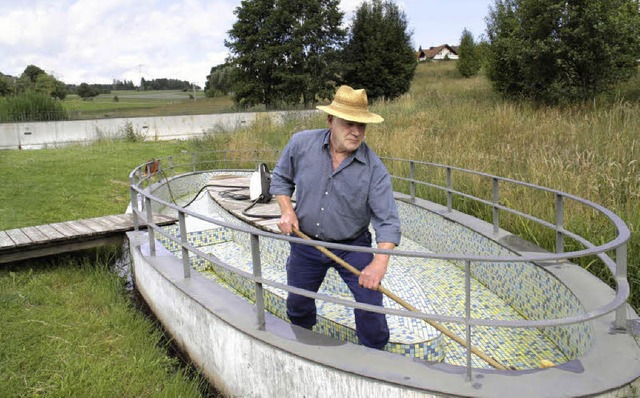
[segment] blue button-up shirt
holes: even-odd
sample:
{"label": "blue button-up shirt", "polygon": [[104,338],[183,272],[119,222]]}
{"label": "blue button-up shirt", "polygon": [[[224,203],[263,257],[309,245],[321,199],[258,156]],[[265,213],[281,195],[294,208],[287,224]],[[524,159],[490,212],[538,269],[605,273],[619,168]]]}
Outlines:
{"label": "blue button-up shirt", "polygon": [[400,223],[389,174],[378,156],[364,143],[334,170],[330,150],[330,129],[324,129],[303,131],[295,134],[285,148],[272,174],[270,194],[291,196],[296,191],[296,202],[295,211],[302,231],[317,239],[328,241],[341,241],[353,239],[366,231],[371,223],[376,233],[377,242],[390,242],[398,245],[400,241]]}

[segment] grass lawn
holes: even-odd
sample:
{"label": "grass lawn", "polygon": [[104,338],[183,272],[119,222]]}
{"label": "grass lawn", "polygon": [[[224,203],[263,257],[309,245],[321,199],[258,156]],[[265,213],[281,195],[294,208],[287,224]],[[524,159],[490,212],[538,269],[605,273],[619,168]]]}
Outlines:
{"label": "grass lawn", "polygon": [[234,104],[231,97],[206,98],[202,92],[196,92],[195,101],[189,97],[194,93],[174,90],[136,91],[132,90],[115,90],[108,94],[102,94],[90,100],[85,101],[76,95],[69,95],[62,103],[72,119],[81,119],[127,117],[183,115],[219,113],[231,112],[235,110]]}

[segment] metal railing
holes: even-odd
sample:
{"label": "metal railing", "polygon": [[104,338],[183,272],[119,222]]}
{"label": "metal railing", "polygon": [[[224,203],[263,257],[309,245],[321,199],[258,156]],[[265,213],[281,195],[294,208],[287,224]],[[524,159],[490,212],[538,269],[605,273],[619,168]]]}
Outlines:
{"label": "metal railing", "polygon": [[[392,175],[392,180],[410,185],[405,194],[414,202],[419,187],[429,187],[445,193],[447,211],[452,211],[455,196],[491,207],[493,231],[496,235],[500,229],[500,212],[512,214],[555,231],[556,237],[556,253],[545,252],[522,255],[488,256],[447,253],[436,253],[356,247],[341,244],[313,241],[268,232],[243,224],[238,225],[215,219],[179,206],[154,195],[149,188],[154,175],[166,182],[178,175],[211,171],[253,171],[255,166],[262,161],[274,164],[279,152],[267,150],[247,150],[243,151],[217,151],[201,153],[183,153],[177,156],[145,163],[135,168],[130,174],[131,205],[136,228],[140,217],[147,221],[150,256],[155,256],[155,235],[160,234],[165,238],[178,244],[182,251],[184,279],[190,277],[189,253],[193,254],[252,282],[255,288],[258,328],[264,329],[265,322],[264,285],[315,299],[369,311],[418,319],[461,324],[465,326],[467,338],[467,380],[471,380],[471,333],[474,326],[529,328],[542,328],[582,323],[615,312],[615,327],[620,333],[628,329],[628,322],[625,304],[630,292],[627,276],[627,244],[631,232],[620,217],[604,207],[571,194],[515,180],[475,171],[433,163],[394,158],[382,158],[389,169],[394,170],[393,164],[401,164],[399,168],[407,171],[407,175]],[[260,237],[329,248],[400,256],[461,261],[464,265],[465,277],[465,316],[461,317],[379,307],[345,300],[293,287],[264,277],[260,260]],[[616,294],[612,300],[590,311],[559,318],[531,320],[496,320],[471,317],[471,301],[470,294],[471,264],[475,262],[547,262],[579,258],[596,255],[610,270],[614,277]],[[187,215],[216,225],[250,235],[253,269],[252,273],[237,269],[202,251],[188,242],[185,219]],[[601,245],[592,244],[589,239],[567,229],[564,225],[566,201],[573,201],[603,215],[617,231],[615,238]],[[500,203],[501,186],[512,184],[553,195],[555,199],[555,222],[550,222]],[[467,176],[477,176],[491,183],[491,200],[479,198],[472,194],[454,189],[454,172]],[[175,210],[178,215],[180,235],[177,239],[152,223],[152,203]],[[437,170],[445,174],[445,185],[420,180],[416,175],[416,166]],[[564,237],[568,237],[585,246],[582,250],[564,252]],[[615,250],[615,261],[607,253]],[[144,208],[140,209],[140,202],[144,202]]]}

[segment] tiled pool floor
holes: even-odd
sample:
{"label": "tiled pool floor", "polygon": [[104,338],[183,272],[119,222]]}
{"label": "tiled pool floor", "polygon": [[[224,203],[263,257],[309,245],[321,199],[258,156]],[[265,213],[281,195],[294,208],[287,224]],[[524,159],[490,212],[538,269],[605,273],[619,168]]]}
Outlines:
{"label": "tiled pool floor", "polygon": [[[452,262],[442,260],[394,256],[382,284],[388,289],[422,311],[435,314],[464,316],[464,272]],[[472,329],[472,345],[506,366],[518,369],[539,368],[543,359],[556,363],[567,362],[567,357],[538,329],[478,327]],[[466,350],[422,320],[387,315],[392,338],[384,350],[412,357],[464,366],[466,362]],[[235,243],[231,238],[232,234],[223,228],[194,230],[190,234],[201,249],[223,262],[248,272],[252,271],[251,254],[246,245]],[[318,324],[314,327],[315,331],[341,339],[357,343],[352,309],[329,303],[318,302]],[[499,319],[523,319],[519,314],[476,280],[472,279],[471,285],[472,307],[472,317]],[[269,242],[261,241],[262,274],[266,277],[286,284],[285,262],[288,243],[273,240]],[[253,285],[225,270],[199,258],[192,258],[192,265],[205,275],[248,299],[253,299]],[[286,320],[285,307],[286,291],[266,286],[265,303],[269,311]],[[330,272],[319,292],[353,301],[352,297],[336,272]],[[406,251],[426,251],[420,245],[403,237],[402,246]],[[458,336],[465,338],[464,325],[443,324]],[[472,356],[474,367],[490,367],[482,359]],[[389,308],[402,308],[389,298],[385,298],[384,305]],[[176,247],[167,246],[180,256]]]}

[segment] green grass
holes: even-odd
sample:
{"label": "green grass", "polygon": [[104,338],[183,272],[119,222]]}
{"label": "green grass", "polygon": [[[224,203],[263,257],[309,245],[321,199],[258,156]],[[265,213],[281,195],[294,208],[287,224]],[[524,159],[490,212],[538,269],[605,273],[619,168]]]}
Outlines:
{"label": "green grass", "polygon": [[101,251],[94,255],[65,256],[34,262],[12,270],[4,268],[0,270],[0,331],[0,397],[42,396],[93,397],[201,397],[203,381],[192,380],[176,358],[167,356],[167,340],[159,330],[134,307],[125,289],[125,283],[109,266],[115,259],[112,251]]}
{"label": "green grass", "polygon": [[[115,90],[108,94],[102,94],[90,100],[84,101],[76,95],[69,95],[62,103],[71,119],[111,118],[122,117],[159,116],[205,114],[231,112],[236,109],[231,97],[206,98],[201,92],[197,92],[194,100],[189,97],[194,93],[175,90],[141,91],[127,90]],[[113,100],[117,95],[118,101]]]}
{"label": "green grass", "polygon": [[46,149],[35,151],[0,151],[0,169],[3,175],[3,183],[0,189],[0,230],[120,213],[124,212],[129,201],[128,175],[133,168],[150,158],[178,154],[183,150],[192,150],[190,142],[128,142],[117,140],[104,140],[94,145],[82,146],[74,146],[58,149]]}

